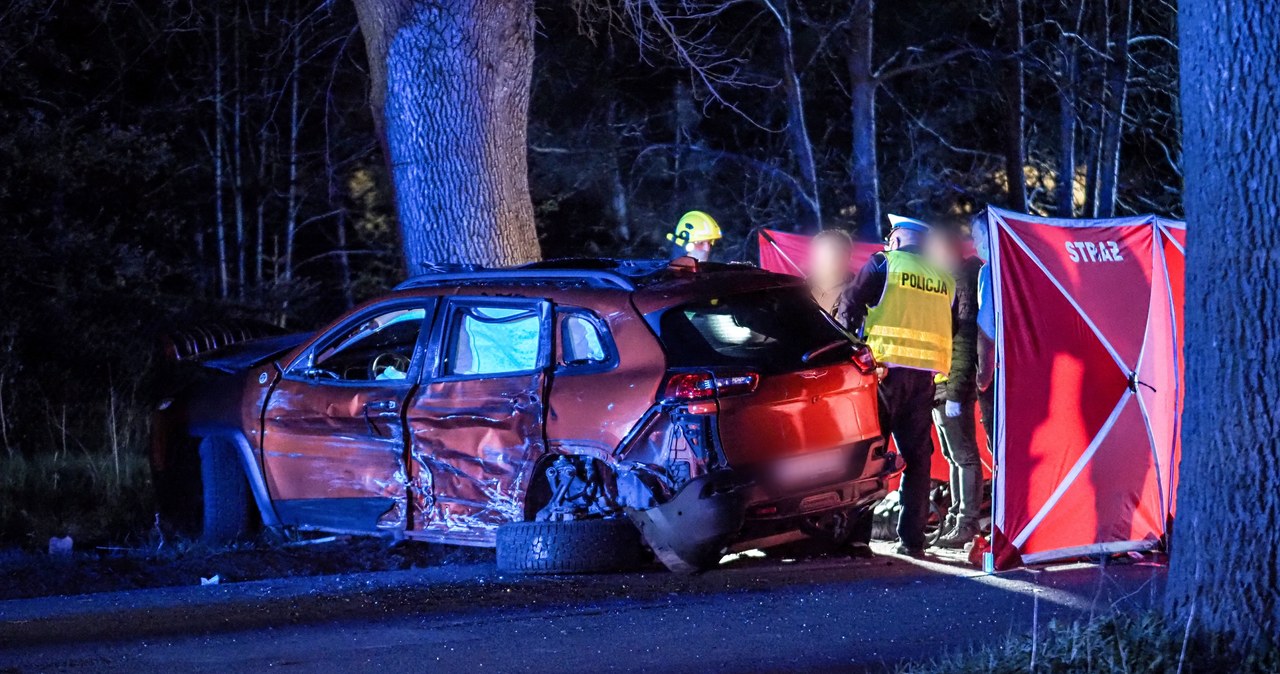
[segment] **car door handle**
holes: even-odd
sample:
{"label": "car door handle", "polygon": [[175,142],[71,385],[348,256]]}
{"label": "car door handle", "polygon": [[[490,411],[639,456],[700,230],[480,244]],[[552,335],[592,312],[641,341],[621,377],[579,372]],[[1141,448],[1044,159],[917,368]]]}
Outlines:
{"label": "car door handle", "polygon": [[364,407],[367,416],[372,412],[378,412],[375,416],[385,418],[399,416],[397,411],[398,405],[395,400],[382,400],[380,401],[371,401],[366,403]]}

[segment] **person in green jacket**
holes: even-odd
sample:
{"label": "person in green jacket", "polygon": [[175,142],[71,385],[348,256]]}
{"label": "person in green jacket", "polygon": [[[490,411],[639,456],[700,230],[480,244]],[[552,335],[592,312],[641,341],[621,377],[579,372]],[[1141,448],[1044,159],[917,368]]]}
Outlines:
{"label": "person in green jacket", "polygon": [[950,482],[951,506],[945,519],[937,545],[946,548],[962,548],[980,533],[979,521],[983,483],[982,466],[976,438],[975,405],[977,398],[978,342],[978,274],[983,264],[981,259],[966,255],[970,240],[966,229],[937,230],[927,253],[934,263],[951,274],[956,282],[951,364],[949,370],[936,375],[933,420],[938,432],[942,454],[950,464]]}

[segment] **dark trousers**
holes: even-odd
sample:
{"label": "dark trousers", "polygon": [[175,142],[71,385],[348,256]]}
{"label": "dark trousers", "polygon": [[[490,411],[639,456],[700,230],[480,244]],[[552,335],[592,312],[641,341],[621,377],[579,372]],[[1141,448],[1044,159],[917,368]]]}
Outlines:
{"label": "dark trousers", "polygon": [[906,464],[900,487],[901,510],[898,525],[898,535],[901,542],[908,547],[925,548],[924,529],[928,519],[931,484],[930,460],[933,449],[931,412],[935,389],[932,372],[891,366],[879,387],[880,417],[882,431],[887,438],[891,436]]}
{"label": "dark trousers", "polygon": [[972,399],[961,404],[961,414],[956,417],[947,417],[943,406],[936,407],[933,412],[934,421],[938,429],[941,449],[950,466],[950,484],[952,503],[948,513],[961,526],[974,526],[978,520],[982,498],[982,466],[976,439],[975,405]]}
{"label": "dark trousers", "polygon": [[989,452],[993,453],[994,433],[994,383],[984,391],[980,391],[978,395],[978,403],[981,416],[981,422],[987,437],[987,448]]}

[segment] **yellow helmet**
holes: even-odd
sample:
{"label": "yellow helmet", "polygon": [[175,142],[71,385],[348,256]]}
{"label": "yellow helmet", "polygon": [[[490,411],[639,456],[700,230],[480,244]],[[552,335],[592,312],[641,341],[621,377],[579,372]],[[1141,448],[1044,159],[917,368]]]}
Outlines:
{"label": "yellow helmet", "polygon": [[715,219],[705,212],[695,210],[682,215],[673,233],[667,234],[667,240],[672,241],[686,250],[692,250],[692,245],[698,243],[719,240],[722,236],[721,230]]}

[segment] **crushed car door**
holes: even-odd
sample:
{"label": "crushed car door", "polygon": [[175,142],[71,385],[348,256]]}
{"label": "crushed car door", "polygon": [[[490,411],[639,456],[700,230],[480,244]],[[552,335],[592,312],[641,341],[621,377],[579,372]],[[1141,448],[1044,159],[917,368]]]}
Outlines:
{"label": "crushed car door", "polygon": [[403,411],[424,361],[424,336],[435,308],[435,298],[386,303],[362,311],[324,335],[287,367],[269,396],[263,414],[263,460],[268,489],[283,523],[341,531],[403,530],[407,508]]}
{"label": "crushed car door", "polygon": [[452,298],[442,307],[433,342],[440,345],[435,365],[405,412],[410,440],[410,470],[414,504],[413,529],[423,538],[459,544],[492,545],[498,525],[523,519],[521,495],[529,481],[534,463],[545,450],[544,399],[551,349],[551,305],[546,300],[487,298]]}

